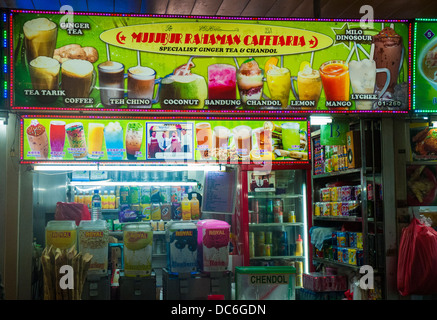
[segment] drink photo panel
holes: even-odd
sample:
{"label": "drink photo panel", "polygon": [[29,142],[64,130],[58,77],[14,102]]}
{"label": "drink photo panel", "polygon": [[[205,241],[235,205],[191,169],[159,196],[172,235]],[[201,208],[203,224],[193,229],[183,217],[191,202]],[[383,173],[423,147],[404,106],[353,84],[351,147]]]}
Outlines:
{"label": "drink photo panel", "polygon": [[146,135],[147,147],[146,145],[147,160],[173,161],[188,160],[194,160],[194,126],[192,122],[184,122],[146,122]]}

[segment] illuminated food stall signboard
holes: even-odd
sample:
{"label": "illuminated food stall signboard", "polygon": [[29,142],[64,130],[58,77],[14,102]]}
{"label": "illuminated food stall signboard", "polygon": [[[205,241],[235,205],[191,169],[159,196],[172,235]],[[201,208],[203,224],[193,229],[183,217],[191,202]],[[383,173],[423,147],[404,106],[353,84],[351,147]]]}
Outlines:
{"label": "illuminated food stall signboard", "polygon": [[359,21],[325,21],[257,18],[249,19],[222,17],[175,17],[142,15],[79,13],[66,17],[60,13],[12,10],[11,59],[13,64],[11,102],[14,110],[62,110],[156,112],[188,111],[222,113],[272,112],[283,113],[408,112],[408,80],[409,24],[405,21],[393,21],[375,22],[372,29],[361,29]]}
{"label": "illuminated food stall signboard", "polygon": [[420,112],[433,113],[437,112],[437,27],[437,20],[422,19],[418,19],[414,24],[414,50],[412,66],[413,68],[412,74],[413,78],[412,89],[412,108],[414,112]]}
{"label": "illuminated food stall signboard", "polygon": [[163,118],[139,118],[121,119],[110,117],[48,117],[28,116],[21,118],[21,162],[122,162],[173,163],[182,162],[225,163],[281,162],[309,163],[309,132],[307,118],[293,118],[285,120],[274,118],[237,120],[224,118],[187,119]]}

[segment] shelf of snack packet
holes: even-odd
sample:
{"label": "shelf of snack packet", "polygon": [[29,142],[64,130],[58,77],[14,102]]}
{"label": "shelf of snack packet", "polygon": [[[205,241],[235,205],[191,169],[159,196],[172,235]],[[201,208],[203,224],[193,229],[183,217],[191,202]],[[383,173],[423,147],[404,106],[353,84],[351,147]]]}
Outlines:
{"label": "shelf of snack packet", "polygon": [[[313,172],[312,176],[313,186],[313,226],[310,231],[310,236],[313,247],[313,266],[329,265],[344,269],[358,271],[363,264],[373,265],[375,272],[381,267],[378,261],[382,259],[380,247],[381,241],[378,232],[382,215],[382,182],[380,154],[380,128],[375,120],[360,120],[356,123],[350,122],[344,145],[322,145],[322,137],[320,132],[312,134],[313,158]],[[337,242],[338,233],[342,240]],[[357,246],[356,239],[357,235],[359,238]]]}
{"label": "shelf of snack packet", "polygon": [[[350,268],[359,270],[360,267],[364,264],[363,249],[363,232],[339,231],[335,230],[331,232],[331,237],[328,233],[323,239],[325,239],[314,244],[314,255],[313,260],[318,263],[327,264]],[[315,233],[312,229],[311,233]]]}

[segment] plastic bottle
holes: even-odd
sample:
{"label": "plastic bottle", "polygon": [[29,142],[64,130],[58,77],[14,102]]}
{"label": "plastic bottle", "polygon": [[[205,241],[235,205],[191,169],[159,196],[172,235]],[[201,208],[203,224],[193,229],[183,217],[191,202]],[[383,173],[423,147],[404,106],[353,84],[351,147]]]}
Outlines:
{"label": "plastic bottle", "polygon": [[94,190],[94,194],[92,198],[92,220],[101,220],[102,218],[102,202],[101,197],[98,190]]}
{"label": "plastic bottle", "polygon": [[289,222],[291,223],[295,223],[296,221],[295,213],[294,211],[290,211],[289,216]]}
{"label": "plastic bottle", "polygon": [[79,203],[79,195],[76,189],[74,196],[74,201],[75,203]]}
{"label": "plastic bottle", "polygon": [[102,197],[102,209],[107,209],[109,208],[108,203],[109,205],[109,196],[107,191],[105,190]]}
{"label": "plastic bottle", "polygon": [[181,204],[182,214],[182,220],[191,220],[191,204],[187,194],[184,194]]}
{"label": "plastic bottle", "polygon": [[84,203],[90,210],[92,206],[92,204],[91,206],[92,202],[92,194],[90,191],[88,194],[87,192],[85,196],[84,197]]}
{"label": "plastic bottle", "polygon": [[298,239],[296,241],[296,249],[295,256],[301,256],[303,255],[303,251],[302,240],[301,236],[299,233]]}
{"label": "plastic bottle", "polygon": [[196,220],[200,219],[200,211],[199,202],[197,198],[197,194],[193,193],[192,196],[192,198],[190,202],[191,208],[191,218],[192,220]]}
{"label": "plastic bottle", "polygon": [[83,204],[84,202],[84,197],[82,192],[80,192],[78,198],[78,203],[79,203]]}
{"label": "plastic bottle", "polygon": [[115,194],[113,190],[110,191],[109,200],[109,204],[108,209],[115,209],[116,207],[116,203]]}

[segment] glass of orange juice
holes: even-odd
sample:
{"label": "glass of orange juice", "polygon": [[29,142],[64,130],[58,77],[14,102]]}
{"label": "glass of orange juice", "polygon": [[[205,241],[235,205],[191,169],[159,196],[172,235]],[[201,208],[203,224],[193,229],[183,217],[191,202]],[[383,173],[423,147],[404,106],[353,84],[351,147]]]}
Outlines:
{"label": "glass of orange juice", "polygon": [[103,143],[104,125],[105,124],[97,123],[89,123],[88,128],[88,157],[91,159],[99,159],[103,154],[102,147]]}
{"label": "glass of orange juice", "polygon": [[320,68],[320,73],[321,77],[326,98],[326,101],[348,101],[349,99],[350,84],[349,71],[348,66],[346,62],[341,60],[334,60],[323,63]]}
{"label": "glass of orange juice", "polygon": [[196,130],[197,148],[199,151],[202,159],[209,159],[211,156],[212,147],[213,139],[212,131],[210,123],[209,123],[203,122],[205,123],[197,123],[196,126]]}

